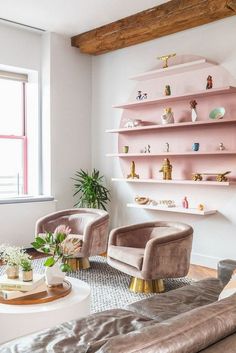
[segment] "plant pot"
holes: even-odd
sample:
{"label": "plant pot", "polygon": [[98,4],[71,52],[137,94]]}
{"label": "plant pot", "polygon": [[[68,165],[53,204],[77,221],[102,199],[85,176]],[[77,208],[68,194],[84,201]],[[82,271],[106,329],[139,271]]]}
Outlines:
{"label": "plant pot", "polygon": [[10,279],[15,279],[19,278],[19,266],[12,266],[8,265],[6,270],[7,278]]}
{"label": "plant pot", "polygon": [[25,282],[29,282],[33,280],[33,270],[29,270],[31,271],[22,271],[22,280]]}
{"label": "plant pot", "polygon": [[58,263],[57,263],[51,267],[46,267],[45,273],[46,283],[49,287],[61,285],[63,283],[65,276],[65,272],[62,272]]}

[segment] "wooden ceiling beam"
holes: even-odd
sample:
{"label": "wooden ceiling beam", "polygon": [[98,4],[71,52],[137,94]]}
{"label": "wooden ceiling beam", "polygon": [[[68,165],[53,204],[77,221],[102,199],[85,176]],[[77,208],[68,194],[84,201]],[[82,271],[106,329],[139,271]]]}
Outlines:
{"label": "wooden ceiling beam", "polygon": [[117,21],[89,31],[75,36],[71,38],[71,42],[72,46],[80,48],[80,52],[89,54],[96,55],[137,44],[174,33],[205,24],[231,16],[236,15],[236,0],[171,0],[171,1]]}

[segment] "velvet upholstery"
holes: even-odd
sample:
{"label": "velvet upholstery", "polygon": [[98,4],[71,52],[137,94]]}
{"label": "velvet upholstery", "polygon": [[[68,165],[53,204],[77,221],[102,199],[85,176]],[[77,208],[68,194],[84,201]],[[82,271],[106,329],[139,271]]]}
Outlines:
{"label": "velvet upholstery", "polygon": [[117,228],[111,231],[109,236],[108,251],[108,263],[115,268],[129,275],[146,280],[180,277],[186,276],[188,272],[190,263],[190,258],[192,246],[193,230],[189,225],[177,222],[146,222],[129,226]]}
{"label": "velvet upholstery", "polygon": [[100,254],[106,252],[107,248],[108,236],[108,228],[109,216],[107,212],[99,209],[76,208],[74,209],[69,209],[56,212],[48,215],[39,219],[36,224],[35,230],[35,234],[41,234],[47,232],[53,232],[56,228],[58,226],[62,224],[68,226],[71,230],[72,236],[78,236],[78,238],[83,240],[83,245],[81,251],[78,255],[78,257],[87,257]]}

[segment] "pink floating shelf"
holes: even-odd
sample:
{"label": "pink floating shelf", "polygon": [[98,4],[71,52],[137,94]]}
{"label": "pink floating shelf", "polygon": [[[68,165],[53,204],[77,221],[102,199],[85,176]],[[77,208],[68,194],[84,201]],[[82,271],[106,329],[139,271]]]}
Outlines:
{"label": "pink floating shelf", "polygon": [[144,80],[148,80],[175,74],[183,73],[192,70],[190,71],[208,68],[216,65],[215,63],[203,58],[204,59],[201,59],[189,62],[176,65],[170,66],[167,68],[162,68],[150,71],[130,77],[131,80],[141,81]]}
{"label": "pink floating shelf", "polygon": [[129,203],[128,202],[127,207],[133,208],[137,208],[149,210],[162,211],[169,212],[182,213],[195,215],[199,215],[204,216],[214,214],[218,211],[216,210],[205,210],[201,211],[197,209],[193,208],[189,208],[187,209],[180,207],[173,207],[157,206],[143,205],[139,205],[131,203]]}
{"label": "pink floating shelf", "polygon": [[144,106],[156,104],[160,104],[164,102],[182,101],[185,100],[193,98],[206,97],[216,95],[218,95],[236,93],[236,87],[228,86],[226,87],[218,88],[214,88],[207,90],[195,92],[188,93],[180,95],[172,96],[168,96],[158,97],[154,99],[150,100],[144,100],[132,102],[129,102],[124,104],[118,105],[114,105],[113,108],[129,109],[136,108],[140,106]]}
{"label": "pink floating shelf", "polygon": [[157,125],[150,125],[142,126],[131,128],[123,128],[106,130],[107,133],[134,133],[140,131],[146,131],[160,129],[176,128],[187,127],[199,126],[204,125],[227,124],[231,124],[236,123],[236,119],[221,119],[219,120],[208,120],[204,121],[188,122],[175,123],[171,124],[161,125],[155,124]]}
{"label": "pink floating shelf", "polygon": [[137,183],[141,183],[160,184],[174,184],[193,185],[198,185],[213,186],[225,186],[236,185],[236,182],[231,182],[229,181],[225,182],[209,181],[203,181],[183,180],[169,180],[149,179],[134,179],[116,178],[112,178],[112,181],[118,182]]}
{"label": "pink floating shelf", "polygon": [[218,155],[216,156],[223,155],[236,155],[236,151],[227,151],[223,150],[225,151],[198,152],[200,151],[193,152],[195,151],[188,152],[170,153],[171,152],[149,153],[120,153],[106,154],[107,157],[118,157],[122,158],[141,157],[150,157],[169,156],[191,156],[213,155],[211,156]]}

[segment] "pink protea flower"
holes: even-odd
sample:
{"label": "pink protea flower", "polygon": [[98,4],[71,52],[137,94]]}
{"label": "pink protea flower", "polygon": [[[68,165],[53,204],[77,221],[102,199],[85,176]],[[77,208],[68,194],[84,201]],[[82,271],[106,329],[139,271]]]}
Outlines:
{"label": "pink protea flower", "polygon": [[71,228],[70,230],[69,226],[67,226],[63,224],[58,226],[57,226],[55,230],[54,231],[54,235],[59,234],[57,233],[65,234],[67,237],[71,232]]}

